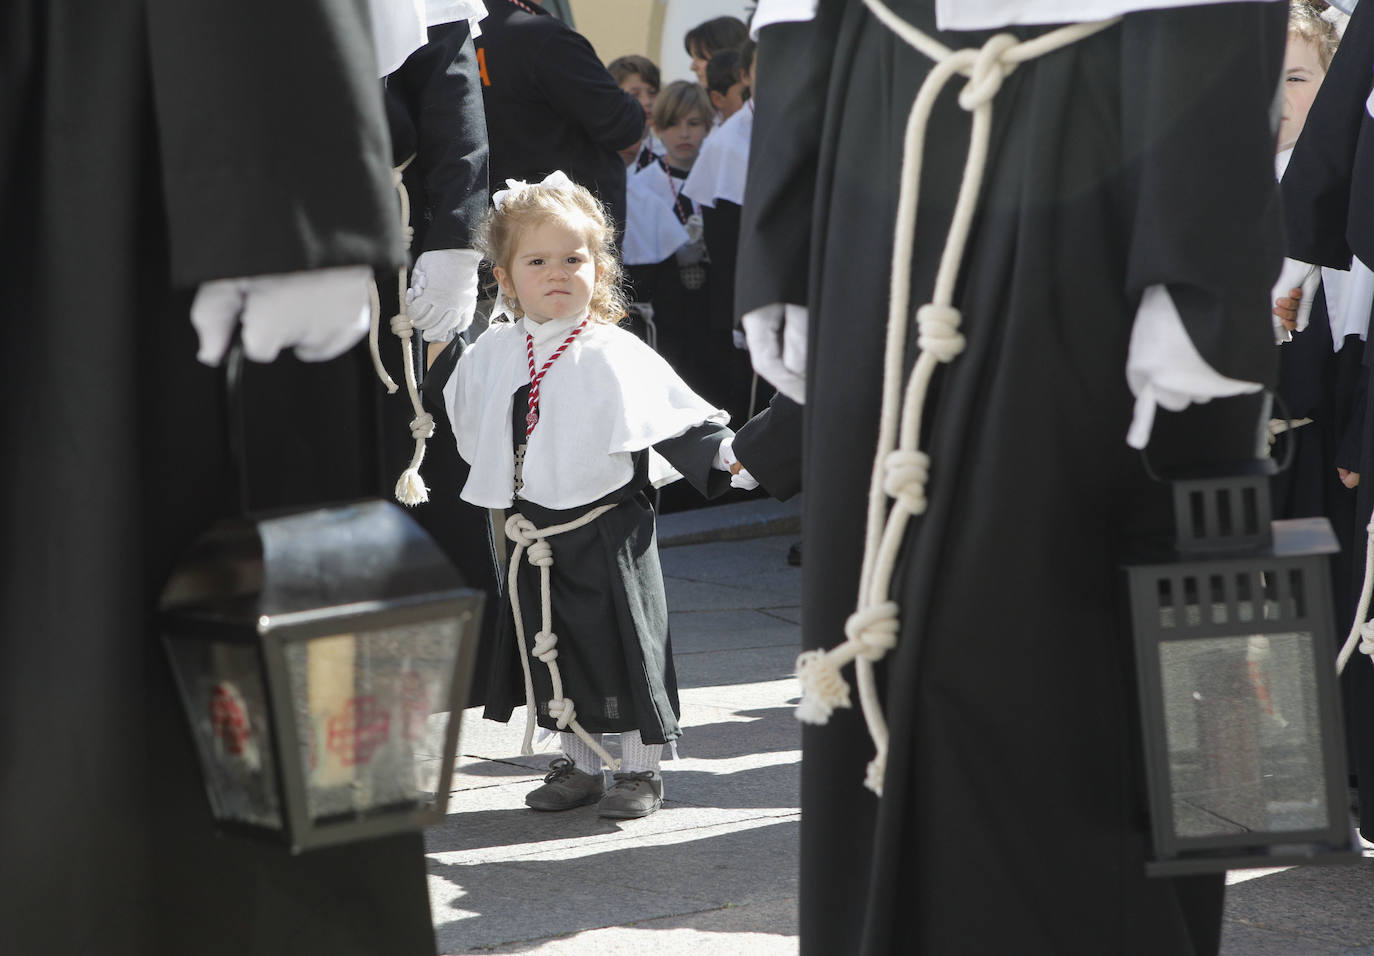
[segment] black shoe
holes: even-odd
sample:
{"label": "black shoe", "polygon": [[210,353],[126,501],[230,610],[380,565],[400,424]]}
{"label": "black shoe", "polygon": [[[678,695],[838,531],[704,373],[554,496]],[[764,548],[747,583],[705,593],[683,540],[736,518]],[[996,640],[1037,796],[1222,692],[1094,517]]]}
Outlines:
{"label": "black shoe", "polygon": [[613,772],[614,784],[600,800],[598,810],[601,817],[624,819],[645,817],[656,811],[662,805],[663,781],[658,771]]}
{"label": "black shoe", "polygon": [[563,756],[551,761],[549,771],[544,778],[545,784],[526,795],[525,802],[531,808],[543,811],[562,811],[598,802],[605,790],[603,774],[590,774],[577,769],[572,761]]}

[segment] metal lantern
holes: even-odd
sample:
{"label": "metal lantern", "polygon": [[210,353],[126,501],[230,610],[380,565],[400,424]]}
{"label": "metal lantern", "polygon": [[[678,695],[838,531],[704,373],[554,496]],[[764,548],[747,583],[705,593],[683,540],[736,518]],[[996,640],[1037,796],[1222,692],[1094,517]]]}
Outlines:
{"label": "metal lantern", "polygon": [[342,506],[223,522],[200,539],[172,575],[162,596],[160,627],[203,768],[213,815],[222,829],[268,837],[297,851],[411,830],[442,819],[446,809],[460,722],[470,683],[484,595],[465,587],[455,569],[420,527],[394,504],[372,500]]}
{"label": "metal lantern", "polygon": [[1171,562],[1128,566],[1154,857],[1146,868],[1154,876],[1357,859],[1349,816],[1327,555],[1339,549],[1327,518],[1270,521],[1269,461],[1247,473],[1196,477],[1173,482],[1177,554]]}

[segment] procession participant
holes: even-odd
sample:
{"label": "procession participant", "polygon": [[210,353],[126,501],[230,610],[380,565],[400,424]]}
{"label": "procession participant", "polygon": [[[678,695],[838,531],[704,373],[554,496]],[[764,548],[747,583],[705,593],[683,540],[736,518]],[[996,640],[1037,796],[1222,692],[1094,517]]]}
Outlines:
{"label": "procession participant", "polygon": [[[422,837],[413,833],[300,854],[216,833],[196,753],[154,623],[157,597],[175,561],[211,524],[238,512],[242,493],[230,452],[224,369],[196,362],[217,363],[236,334],[250,359],[354,364],[344,353],[367,333],[368,277],[403,261],[388,146],[366,6],[360,2],[189,4],[159,1],[93,5],[59,0],[21,0],[0,10],[7,107],[0,110],[0,206],[5,224],[0,270],[11,314],[1,365],[0,439],[10,452],[0,483],[0,537],[6,552],[0,612],[0,799],[6,880],[0,917],[8,953],[253,953],[262,956],[434,956]],[[277,415],[291,420],[290,444],[306,444],[338,474],[324,490],[289,470],[271,468],[249,497],[301,505],[338,490],[356,495],[377,475],[373,458],[357,458],[355,404],[330,394],[311,407],[307,390],[294,380],[278,393]],[[284,449],[249,435],[267,461]],[[197,287],[195,327],[187,320]]]}
{"label": "procession participant", "polygon": [[1262,388],[1275,377],[1268,297],[1280,260],[1270,109],[1281,66],[1286,4],[1246,2],[1137,11],[1128,0],[872,0],[816,5],[813,20],[761,26],[754,137],[740,246],[738,301],[756,368],[805,405],[803,643],[801,716],[814,722],[803,730],[801,886],[802,953],[1204,954],[1218,951],[1223,878],[1146,878],[1147,851],[1131,646],[1119,567],[1133,542],[1172,536],[1168,486],[1150,481],[1137,449],[1147,443],[1154,466],[1256,458],[1261,452]]}
{"label": "procession participant", "polygon": [[[1374,261],[1374,117],[1370,112],[1371,85],[1369,67],[1374,60],[1374,4],[1356,6],[1308,113],[1302,136],[1298,137],[1282,179],[1285,250],[1289,257],[1329,269],[1350,270],[1354,280],[1360,265]],[[1336,462],[1343,484],[1356,490],[1354,525],[1355,558],[1351,563],[1351,594],[1359,595],[1365,583],[1363,553],[1368,547],[1366,527],[1374,510],[1374,483],[1367,478],[1374,470],[1374,443],[1364,437],[1365,424],[1374,420],[1368,405],[1374,398],[1369,381],[1374,352],[1365,347],[1352,424],[1345,431],[1353,440],[1343,443]],[[1367,840],[1374,838],[1374,735],[1364,730],[1374,725],[1374,670],[1359,654],[1342,671],[1343,693],[1350,709],[1349,723],[1358,796],[1360,834]],[[1353,617],[1358,598],[1347,602],[1345,621]]]}
{"label": "procession participant", "polygon": [[642,104],[618,86],[586,39],[540,6],[540,0],[490,0],[477,45],[491,154],[491,184],[494,192],[506,179],[537,180],[558,169],[593,192],[610,210],[620,234],[625,221],[625,168],[619,152],[641,142],[645,129]]}
{"label": "procession participant", "polygon": [[[557,812],[597,802],[602,817],[637,818],[656,812],[662,802],[661,748],[681,734],[664,588],[654,537],[654,515],[644,492],[683,476],[703,495],[714,496],[730,484],[729,417],[694,394],[659,356],[617,324],[625,312],[609,217],[588,191],[556,172],[539,184],[508,183],[477,238],[514,321],[494,323],[461,358],[443,390],[460,453],[472,468],[461,497],[480,507],[507,510],[506,531],[511,542],[509,638],[497,648],[486,717],[507,721],[517,700],[518,675],[523,674],[527,719],[523,753],[530,753],[534,725],[560,733],[564,756],[553,760],[543,785],[525,797],[532,809]],[[604,733],[619,733],[621,760],[615,760],[603,746]],[[613,787],[604,789],[604,765],[613,769]]]}

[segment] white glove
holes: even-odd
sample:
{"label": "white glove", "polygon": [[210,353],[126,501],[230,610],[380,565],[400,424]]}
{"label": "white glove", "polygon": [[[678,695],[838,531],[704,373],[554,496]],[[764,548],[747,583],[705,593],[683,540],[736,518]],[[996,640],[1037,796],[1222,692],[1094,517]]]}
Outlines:
{"label": "white glove", "polygon": [[739,350],[748,351],[747,337],[741,329],[734,329],[731,334],[734,347]]}
{"label": "white glove", "polygon": [[412,271],[411,284],[405,294],[413,327],[421,331],[426,342],[446,342],[469,327],[474,316],[478,293],[478,269],[482,255],[471,249],[444,249],[424,252],[418,258]]}
{"label": "white glove", "polygon": [[718,470],[726,471],[731,473],[730,483],[732,487],[744,490],[753,490],[759,487],[759,483],[746,468],[745,469],[733,452],[733,435],[722,440],[712,465]]}
{"label": "white glove", "polygon": [[808,311],[806,307],[790,304],[773,304],[753,311],[743,316],[741,322],[745,333],[753,367],[760,375],[790,399],[800,404],[804,404]]}
{"label": "white glove", "polygon": [[189,314],[199,338],[198,360],[207,365],[217,365],[223,359],[238,323],[242,321],[244,354],[253,361],[271,362],[282,349],[290,348],[304,361],[325,361],[341,355],[367,334],[370,322],[370,285],[373,270],[368,266],[347,266],[293,273],[209,281],[200,285]]}

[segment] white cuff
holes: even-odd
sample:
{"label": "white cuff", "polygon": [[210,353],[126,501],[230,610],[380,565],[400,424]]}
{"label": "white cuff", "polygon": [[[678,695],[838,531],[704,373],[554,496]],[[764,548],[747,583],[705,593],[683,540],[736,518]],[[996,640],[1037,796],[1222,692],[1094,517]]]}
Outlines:
{"label": "white cuff", "polygon": [[[1296,318],[1296,331],[1304,331],[1308,325],[1314,298],[1322,279],[1322,270],[1317,266],[1285,257],[1280,274],[1271,292],[1270,301],[1272,313],[1273,303],[1279,298],[1286,297],[1292,288],[1298,287],[1302,288],[1302,296],[1298,306]],[[1282,324],[1278,317],[1271,314],[1277,343],[1291,342],[1291,334]]]}
{"label": "white cuff", "polygon": [[1133,418],[1127,437],[1127,443],[1138,450],[1148,444],[1157,406],[1178,412],[1194,403],[1205,403],[1211,399],[1260,392],[1262,384],[1228,378],[1215,371],[1202,357],[1187,334],[1180,315],[1165,286],[1156,285],[1145,289],[1135,320],[1129,346],[1126,368],[1127,382],[1136,398]]}

